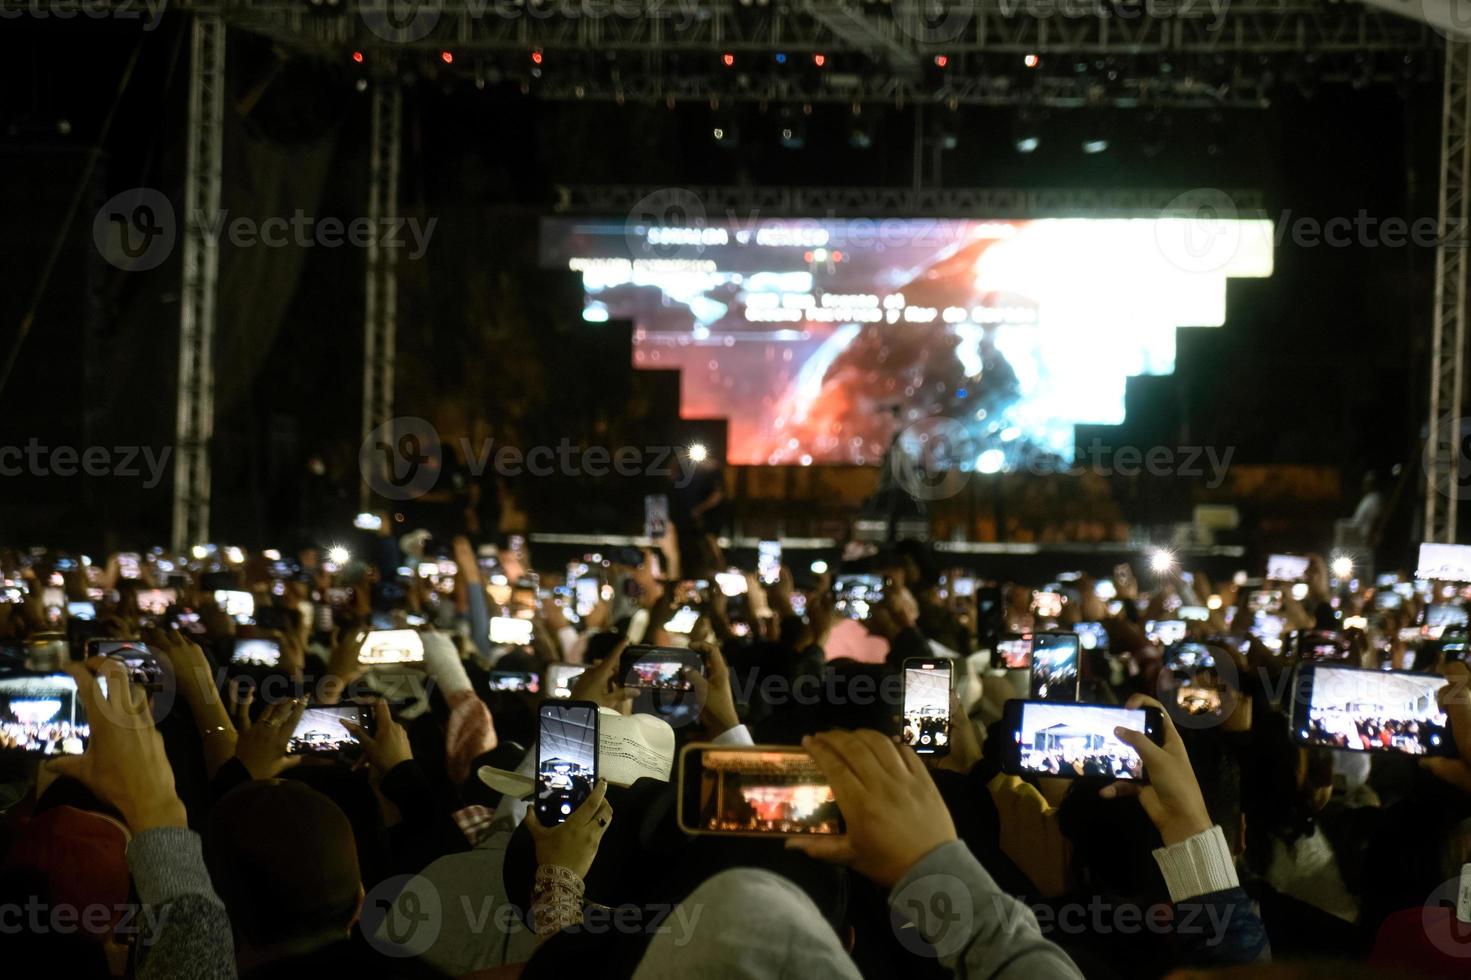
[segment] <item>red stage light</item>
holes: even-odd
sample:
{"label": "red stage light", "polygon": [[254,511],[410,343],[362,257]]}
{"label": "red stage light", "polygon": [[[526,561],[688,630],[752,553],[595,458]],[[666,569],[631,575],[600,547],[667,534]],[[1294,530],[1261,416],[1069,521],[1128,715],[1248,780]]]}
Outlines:
{"label": "red stage light", "polygon": [[453,54],[449,51],[441,51],[440,58],[446,64],[452,64],[454,59]]}
{"label": "red stage light", "polygon": [[819,54],[814,54],[813,59],[815,65],[820,68],[824,66],[826,59],[824,54],[818,53]]}
{"label": "red stage light", "polygon": [[726,53],[722,55],[722,60],[725,66],[729,67],[733,66],[735,59],[734,53]]}
{"label": "red stage light", "polygon": [[944,69],[948,64],[948,56],[942,54],[934,57],[934,64],[938,67]]}
{"label": "red stage light", "polygon": [[534,50],[531,55],[531,59],[535,65],[540,65],[543,61],[543,53],[539,50]]}
{"label": "red stage light", "polygon": [[362,51],[354,51],[352,54],[352,60],[356,63],[360,64],[364,62],[364,55]]}
{"label": "red stage light", "polygon": [[1035,54],[1027,54],[1024,58],[1024,63],[1027,68],[1036,68],[1040,62],[1039,56]]}

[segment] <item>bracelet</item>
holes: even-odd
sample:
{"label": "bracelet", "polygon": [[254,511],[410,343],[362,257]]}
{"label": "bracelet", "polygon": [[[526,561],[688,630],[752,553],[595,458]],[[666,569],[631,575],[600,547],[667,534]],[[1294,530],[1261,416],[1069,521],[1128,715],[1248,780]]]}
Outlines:
{"label": "bracelet", "polygon": [[585,886],[581,877],[568,868],[554,865],[540,865],[536,870],[532,894],[531,912],[533,932],[539,936],[546,936],[559,931],[563,928],[581,922]]}

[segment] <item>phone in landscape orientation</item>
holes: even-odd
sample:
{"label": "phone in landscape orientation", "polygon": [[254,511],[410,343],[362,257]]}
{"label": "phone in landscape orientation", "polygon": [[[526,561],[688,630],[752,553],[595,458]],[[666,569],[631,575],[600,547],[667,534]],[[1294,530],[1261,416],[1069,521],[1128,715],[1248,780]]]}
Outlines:
{"label": "phone in landscape orientation", "polygon": [[1286,619],[1280,615],[1263,611],[1254,614],[1247,633],[1275,654],[1280,654],[1283,647],[1283,634],[1286,630]]}
{"label": "phone in landscape orientation", "polygon": [[421,635],[413,629],[389,629],[369,631],[361,643],[359,654],[359,664],[366,666],[393,665],[411,663],[423,663],[424,651]]}
{"label": "phone in landscape orientation", "polygon": [[669,523],[669,500],[666,494],[649,494],[644,497],[644,536],[655,541],[664,537],[667,531]]}
{"label": "phone in landscape orientation", "polygon": [[508,671],[491,671],[488,676],[488,690],[495,692],[522,693],[537,694],[540,690],[540,678],[535,672],[523,671],[514,672]]}
{"label": "phone in landscape orientation", "polygon": [[952,662],[947,659],[911,658],[904,661],[904,695],[902,740],[918,754],[939,757],[949,755],[951,737],[950,698],[952,679]]}
{"label": "phone in landscape orientation", "polygon": [[1415,578],[1419,580],[1431,580],[1453,582],[1471,582],[1471,545],[1442,544],[1426,542],[1420,545]]}
{"label": "phone in landscape orientation", "polygon": [[1182,642],[1167,649],[1161,665],[1170,676],[1161,678],[1161,691],[1171,688],[1175,690],[1174,705],[1187,715],[1219,714],[1222,709],[1222,687],[1217,670],[1217,657],[1226,655],[1226,651],[1215,651],[1205,644],[1193,642]]}
{"label": "phone in landscape orientation", "polygon": [[177,601],[176,591],[172,588],[141,589],[134,594],[139,611],[143,614],[157,617],[166,615],[170,606]]}
{"label": "phone in landscape orientation", "polygon": [[1101,600],[1107,601],[1112,600],[1117,598],[1117,590],[1114,582],[1110,579],[1101,579],[1095,582],[1094,591],[1096,597]]}
{"label": "phone in landscape orientation", "polygon": [[734,568],[723,572],[716,573],[713,577],[716,585],[726,598],[747,594],[749,585],[745,574]]}
{"label": "phone in landscape orientation", "polygon": [[860,621],[868,619],[874,606],[884,602],[884,580],[882,576],[870,574],[851,574],[838,576],[834,583],[836,613],[844,618]]}
{"label": "phone in landscape orientation", "polygon": [[961,598],[968,598],[974,596],[976,588],[976,581],[974,577],[968,576],[956,576],[951,585],[951,592],[954,597]]}
{"label": "phone in landscape orientation", "polygon": [[1348,638],[1336,632],[1320,630],[1300,630],[1294,632],[1291,638],[1293,654],[1299,659],[1305,661],[1348,661],[1352,655],[1352,645]]}
{"label": "phone in landscape orientation", "polygon": [[353,703],[332,705],[313,705],[306,708],[287,742],[286,750],[288,755],[336,754],[359,743],[343,722],[353,722],[371,732],[372,708]]}
{"label": "phone in landscape orientation", "polygon": [[96,617],[96,607],[95,602],[88,600],[70,601],[66,605],[68,617],[76,620],[93,621]]}
{"label": "phone in landscape orientation", "polygon": [[281,647],[278,640],[263,638],[236,638],[233,643],[230,662],[242,666],[272,668],[279,665],[281,657]]}
{"label": "phone in landscape orientation", "polygon": [[627,648],[622,655],[619,670],[624,686],[636,694],[632,711],[657,715],[676,728],[697,719],[701,707],[694,693],[694,687],[684,671],[693,670],[705,677],[706,671],[704,656],[697,651],[683,648],[636,645]]}
{"label": "phone in landscape orientation", "polygon": [[1301,663],[1293,688],[1292,723],[1294,738],[1298,744],[1358,752],[1396,752],[1401,754],[1454,756],[1456,752],[1447,717],[1436,697],[1448,680],[1435,674],[1353,668],[1325,663]]}
{"label": "phone in landscape orientation", "polygon": [[1266,579],[1270,581],[1285,582],[1297,582],[1303,580],[1307,575],[1309,564],[1309,558],[1303,556],[1280,554],[1270,554],[1267,562]]}
{"label": "phone in landscape orientation", "polygon": [[117,638],[92,638],[85,642],[85,658],[102,657],[118,661],[124,665],[132,682],[149,691],[158,690],[161,686],[162,669],[154,654],[143,641]]}
{"label": "phone in landscape orientation", "polygon": [[1029,633],[1005,636],[997,640],[997,653],[1004,667],[1010,670],[1031,670],[1034,635]]}
{"label": "phone in landscape orientation", "polygon": [[356,515],[353,522],[354,527],[361,530],[376,531],[381,531],[383,520],[381,515],[368,512],[363,512]]}
{"label": "phone in landscape orientation", "polygon": [[524,646],[532,643],[534,629],[532,621],[526,618],[497,616],[491,618],[489,632],[490,640],[493,644],[517,646]]}
{"label": "phone in landscape orientation", "polygon": [[83,754],[90,739],[90,729],[74,677],[65,673],[27,673],[15,672],[0,676],[0,750],[47,757]]}
{"label": "phone in landscape orientation", "polygon": [[1259,612],[1280,612],[1282,605],[1283,595],[1281,590],[1258,590],[1248,594],[1247,606],[1248,610],[1254,613]]}
{"label": "phone in landscape orientation", "polygon": [[1034,591],[1032,599],[1032,610],[1038,617],[1046,619],[1054,619],[1062,615],[1063,597],[1060,592],[1048,591]]}
{"label": "phone in landscape orientation", "polygon": [[250,622],[254,614],[255,602],[253,594],[247,591],[233,590],[215,590],[214,595],[215,602],[224,613],[242,624]]}
{"label": "phone in landscape orientation", "polygon": [[1108,651],[1109,647],[1109,639],[1107,631],[1103,623],[1094,621],[1076,623],[1073,628],[1080,638],[1082,649]]}
{"label": "phone in landscape orientation", "polygon": [[1029,688],[1031,698],[1038,700],[1071,702],[1077,700],[1080,682],[1081,638],[1074,632],[1036,632],[1033,636],[1031,672]]}
{"label": "phone in landscape orientation", "polygon": [[1458,603],[1433,603],[1426,607],[1424,615],[1424,625],[1431,628],[1432,635],[1436,635],[1448,628],[1465,628],[1468,624],[1468,614],[1466,608]]}
{"label": "phone in landscape orientation", "polygon": [[1121,727],[1143,732],[1158,745],[1164,741],[1164,720],[1160,709],[1151,707],[1134,709],[1086,704],[1068,704],[1031,700],[1009,700],[1004,706],[1002,722],[1003,742],[1001,765],[1005,774],[1117,780],[1147,781],[1143,763],[1137,751],[1114,735],[1115,729]]}
{"label": "phone in landscape orientation", "polygon": [[595,786],[598,772],[599,725],[597,704],[589,701],[554,700],[542,702],[538,709],[537,782],[533,807],[537,818],[545,827],[563,823],[590,794]]}
{"label": "phone in landscape orientation", "polygon": [[749,837],[794,837],[843,834],[846,828],[832,790],[818,765],[803,749],[786,746],[722,746],[698,743],[686,746],[679,757],[677,822],[685,833]]}
{"label": "phone in landscape orientation", "polygon": [[1188,624],[1183,618],[1173,620],[1150,620],[1145,623],[1144,632],[1147,640],[1157,646],[1166,647],[1183,641],[1188,634]]}
{"label": "phone in landscape orientation", "polygon": [[588,669],[587,665],[562,663],[553,663],[546,666],[546,682],[551,689],[550,696],[556,698],[569,698],[571,694],[571,688],[576,679]]}
{"label": "phone in landscape orientation", "polygon": [[1180,620],[1189,621],[1196,621],[1203,622],[1209,620],[1210,612],[1207,606],[1182,606],[1177,610],[1177,614]]}
{"label": "phone in landscape orientation", "polygon": [[669,632],[685,636],[691,633],[697,624],[700,616],[700,610],[691,606],[683,606],[674,611],[669,619],[663,624],[663,628]]}

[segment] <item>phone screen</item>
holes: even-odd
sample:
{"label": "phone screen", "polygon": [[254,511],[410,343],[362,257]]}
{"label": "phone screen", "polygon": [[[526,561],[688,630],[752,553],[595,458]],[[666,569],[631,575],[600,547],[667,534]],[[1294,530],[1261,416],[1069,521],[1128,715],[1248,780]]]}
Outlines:
{"label": "phone screen", "polygon": [[1152,620],[1146,622],[1144,631],[1147,639],[1156,646],[1167,647],[1184,641],[1188,633],[1188,626],[1185,620],[1181,619],[1174,620]]}
{"label": "phone screen", "polygon": [[796,836],[841,834],[845,828],[833,791],[815,761],[803,750],[781,747],[722,748],[705,745],[689,746],[681,757],[679,823],[687,832],[747,836]]}
{"label": "phone screen", "polygon": [[586,665],[559,663],[555,663],[547,665],[547,681],[551,689],[551,696],[557,698],[568,698],[571,694],[571,686],[578,677],[588,669]]}
{"label": "phone screen", "polygon": [[951,664],[947,661],[909,660],[904,664],[904,700],[902,738],[917,754],[941,756],[948,754],[950,745],[950,712]]}
{"label": "phone screen", "polygon": [[281,654],[280,644],[277,640],[258,638],[236,639],[230,663],[241,665],[257,667],[275,667],[279,665]]}
{"label": "phone screen", "polygon": [[595,578],[585,577],[576,579],[574,585],[575,612],[579,618],[586,618],[592,614],[601,598],[601,582]]}
{"label": "phone screen", "polygon": [[1427,542],[1420,545],[1415,578],[1419,580],[1432,580],[1456,582],[1471,582],[1471,545],[1440,544]]}
{"label": "phone screen", "polygon": [[592,792],[597,778],[598,730],[597,706],[590,702],[548,702],[542,704],[538,711],[537,786],[534,807],[538,819],[547,827],[565,822],[568,817]]}
{"label": "phone screen", "polygon": [[69,618],[87,621],[95,620],[96,614],[95,602],[90,601],[68,601],[67,606],[67,614]]}
{"label": "phone screen", "polygon": [[782,551],[780,541],[758,541],[758,561],[757,565],[758,577],[763,584],[770,585],[774,584],[779,580]]}
{"label": "phone screen", "polygon": [[1297,582],[1306,577],[1309,565],[1309,558],[1302,556],[1275,554],[1269,556],[1267,564],[1266,578],[1271,581],[1288,582]]}
{"label": "phone screen", "polygon": [[1308,676],[1307,698],[1294,701],[1294,726],[1297,743],[1357,752],[1386,751],[1413,755],[1454,754],[1454,746],[1447,729],[1447,717],[1437,700],[1438,691],[1449,682],[1439,675],[1368,670],[1318,664],[1300,668]]}
{"label": "phone screen", "polygon": [[142,641],[110,638],[94,638],[87,641],[85,649],[86,658],[105,657],[122,663],[127,670],[131,681],[147,690],[156,690],[160,687],[161,668],[154,654]]}
{"label": "phone screen", "polygon": [[533,672],[523,672],[491,671],[488,677],[488,690],[495,692],[526,693],[540,693],[540,683],[538,675]]}
{"label": "phone screen", "polygon": [[372,630],[365,637],[359,650],[359,663],[365,666],[387,665],[422,662],[424,658],[422,639],[417,631],[409,629]]}
{"label": "phone screen", "polygon": [[240,623],[248,622],[254,614],[255,603],[253,594],[245,591],[229,590],[215,590],[214,595],[215,602],[225,614],[230,616]]}
{"label": "phone screen", "polygon": [[1026,701],[1009,704],[1007,717],[1011,725],[1016,753],[1007,771],[1045,776],[1086,777],[1139,781],[1144,779],[1143,762],[1137,751],[1116,737],[1114,728],[1123,727],[1156,735],[1146,710],[1079,704],[1063,704]]}
{"label": "phone screen", "polygon": [[1063,596],[1059,593],[1048,591],[1038,591],[1033,594],[1032,607],[1037,616],[1046,619],[1054,619],[1062,615]]}
{"label": "phone screen", "polygon": [[687,635],[692,632],[698,622],[700,614],[699,610],[689,606],[685,606],[676,610],[664,625],[664,629],[670,632],[683,635]]}
{"label": "phone screen", "polygon": [[868,619],[873,607],[884,601],[884,581],[882,576],[866,574],[840,576],[835,583],[835,608],[838,614],[848,619],[859,621]]}
{"label": "phone screen", "polygon": [[1222,687],[1216,667],[1216,653],[1204,644],[1187,642],[1176,645],[1168,650],[1163,661],[1163,668],[1171,674],[1170,679],[1162,680],[1161,691],[1167,686],[1175,689],[1175,705],[1188,715],[1218,714],[1222,708]]}
{"label": "phone screen", "polygon": [[1092,622],[1079,622],[1074,625],[1074,630],[1080,638],[1081,646],[1084,650],[1094,650],[1107,651],[1109,647],[1109,640],[1107,631],[1103,623],[1094,621]]}
{"label": "phone screen", "polygon": [[287,742],[287,755],[338,753],[351,746],[357,744],[357,740],[343,723],[349,721],[364,725],[367,712],[355,703],[334,705],[311,706],[306,708]]}
{"label": "phone screen", "polygon": [[0,749],[42,756],[81,755],[85,750],[90,737],[90,729],[79,697],[75,680],[69,674],[16,674],[0,677]]}
{"label": "phone screen", "polygon": [[1030,697],[1050,701],[1076,701],[1080,677],[1080,639],[1076,633],[1051,633],[1043,632],[1034,634],[1033,641],[1030,686]]}
{"label": "phone screen", "polygon": [[1028,633],[1000,639],[997,643],[997,651],[1005,667],[1012,670],[1023,669],[1030,669],[1032,661],[1033,634]]}
{"label": "phone screen", "polygon": [[490,621],[490,639],[493,644],[503,645],[522,646],[531,644],[533,636],[533,625],[531,620],[515,617],[493,617]]}

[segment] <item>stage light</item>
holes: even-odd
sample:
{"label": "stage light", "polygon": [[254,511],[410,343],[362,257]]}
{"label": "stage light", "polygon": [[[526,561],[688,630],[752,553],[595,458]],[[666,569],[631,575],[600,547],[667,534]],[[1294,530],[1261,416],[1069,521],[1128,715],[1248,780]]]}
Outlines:
{"label": "stage light", "polygon": [[354,51],[351,57],[354,62],[360,64],[364,63],[365,57],[362,51]]}
{"label": "stage light", "polygon": [[1018,139],[1015,144],[1016,149],[1019,153],[1028,154],[1036,151],[1040,144],[1040,138],[1033,136],[1029,136]]}
{"label": "stage light", "polygon": [[728,52],[722,55],[722,61],[726,67],[730,67],[734,65],[735,57],[733,53]]}
{"label": "stage light", "polygon": [[1211,610],[1219,610],[1222,606],[1222,598],[1218,595],[1210,595],[1207,600],[1207,608]]}
{"label": "stage light", "polygon": [[824,54],[818,53],[813,56],[814,65],[820,68],[825,65],[826,58]]}
{"label": "stage light", "polygon": [[1334,576],[1340,580],[1346,580],[1351,577],[1354,569],[1354,562],[1351,556],[1345,555],[1338,555],[1333,558],[1331,562],[1331,570]]}
{"label": "stage light", "polygon": [[1152,550],[1149,556],[1149,564],[1152,571],[1159,575],[1169,572],[1175,566],[1175,557],[1172,552],[1162,548]]}
{"label": "stage light", "polygon": [[281,553],[276,549],[265,549],[262,554],[268,561],[277,561],[281,560]]}
{"label": "stage light", "polygon": [[209,552],[206,546],[201,544],[193,546],[191,553],[194,559],[199,560],[203,560],[208,556]]}
{"label": "stage light", "polygon": [[1093,155],[1099,154],[1105,152],[1109,146],[1109,142],[1105,139],[1093,139],[1084,141],[1081,145],[1082,152],[1086,154]]}
{"label": "stage light", "polygon": [[934,63],[936,67],[944,69],[948,64],[948,56],[942,54],[934,56]]}
{"label": "stage light", "polygon": [[245,558],[244,552],[238,547],[234,546],[230,546],[225,549],[226,559],[231,563],[236,564],[240,564],[244,562]]}
{"label": "stage light", "polygon": [[543,54],[541,50],[538,49],[531,52],[531,59],[534,65],[541,65],[543,62]]}
{"label": "stage light", "polygon": [[785,64],[787,60],[787,55],[783,52],[778,52],[773,56],[777,64]]}
{"label": "stage light", "polygon": [[1307,584],[1299,582],[1293,585],[1291,592],[1293,599],[1300,602],[1307,598],[1309,588]]}
{"label": "stage light", "polygon": [[1040,59],[1038,55],[1033,53],[1030,53],[1024,56],[1024,64],[1028,69],[1038,67],[1040,63]]}
{"label": "stage light", "polygon": [[339,566],[347,564],[351,559],[351,553],[344,547],[339,545],[335,545],[329,548],[327,555],[327,560]]}
{"label": "stage light", "polygon": [[446,64],[452,64],[454,60],[452,52],[445,50],[440,52],[440,59]]}
{"label": "stage light", "polygon": [[829,567],[827,562],[820,560],[815,560],[810,565],[811,574],[820,575],[827,573]]}
{"label": "stage light", "polygon": [[705,461],[708,457],[708,449],[703,443],[692,443],[687,449],[687,456],[692,462],[701,463]]}

